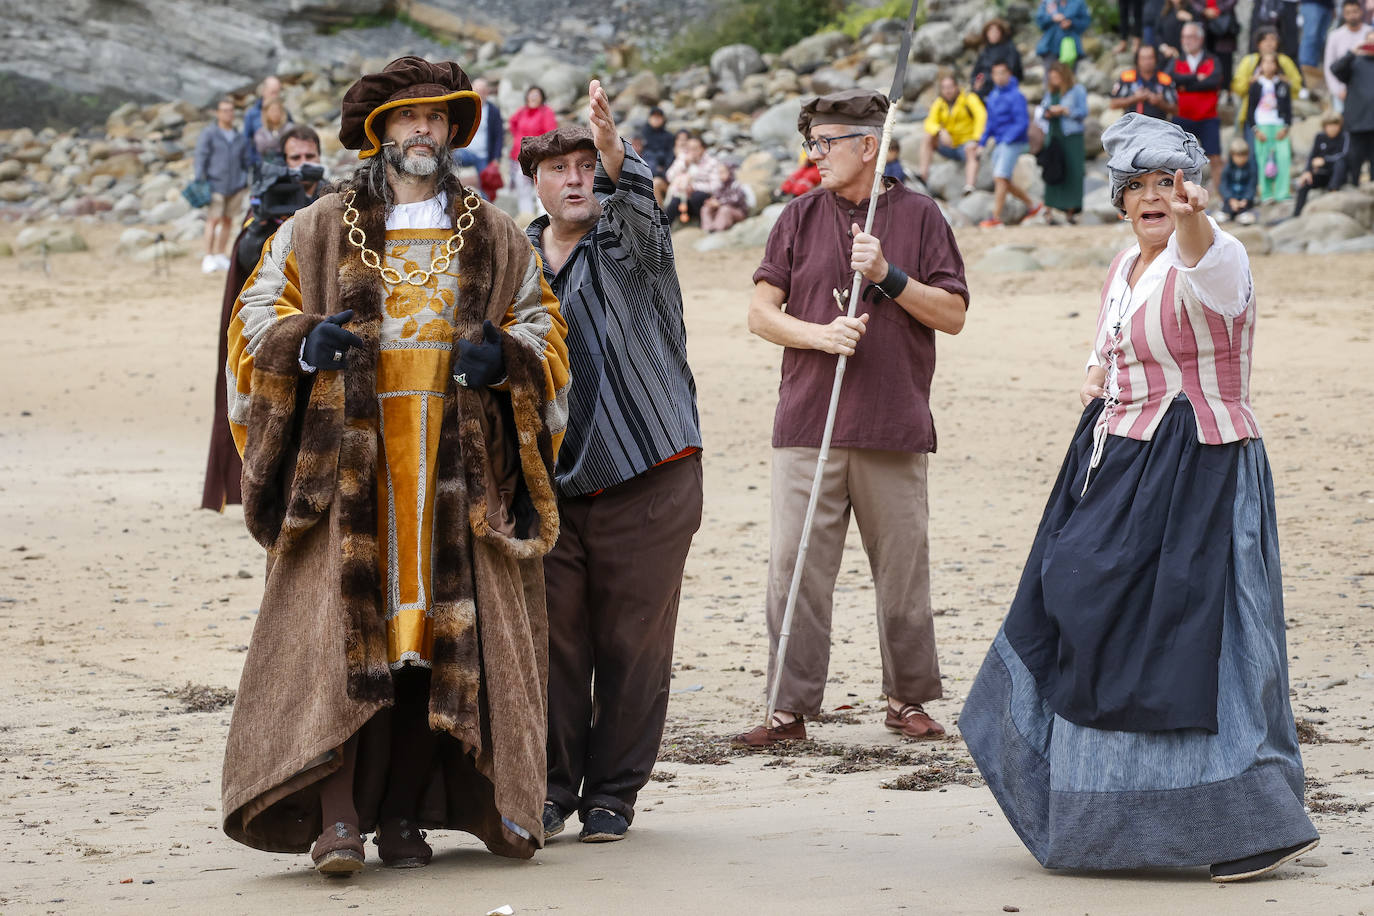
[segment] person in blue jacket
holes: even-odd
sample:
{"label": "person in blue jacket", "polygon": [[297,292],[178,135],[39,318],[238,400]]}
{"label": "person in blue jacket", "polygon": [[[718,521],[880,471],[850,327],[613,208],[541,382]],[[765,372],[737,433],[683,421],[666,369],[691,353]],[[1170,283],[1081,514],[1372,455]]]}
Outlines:
{"label": "person in blue jacket", "polygon": [[1036,47],[1036,54],[1042,58],[1046,73],[1054,60],[1062,61],[1076,70],[1077,60],[1083,56],[1082,36],[1092,22],[1091,14],[1084,0],[1041,0],[1035,16],[1037,26],[1042,30],[1042,36]]}
{"label": "person in blue jacket", "polygon": [[1008,193],[1022,201],[1027,209],[1027,218],[1040,212],[1043,206],[1034,204],[1028,194],[1014,183],[1012,179],[1017,160],[1028,148],[1029,115],[1027,101],[1006,62],[998,61],[992,68],[993,88],[985,100],[987,115],[986,128],[978,145],[985,148],[993,140],[992,160],[994,183],[994,200],[992,216],[979,223],[982,228],[1002,226],[1002,210]]}

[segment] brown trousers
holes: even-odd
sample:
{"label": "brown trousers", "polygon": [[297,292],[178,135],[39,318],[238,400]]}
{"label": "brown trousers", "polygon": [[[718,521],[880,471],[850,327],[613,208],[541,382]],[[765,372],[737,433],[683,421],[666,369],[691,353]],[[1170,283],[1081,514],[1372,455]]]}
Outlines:
{"label": "brown trousers", "polygon": [[[942,696],[931,605],[928,544],[927,455],[885,450],[831,448],[813,521],[776,708],[812,717],[821,711],[829,659],[833,595],[852,509],[870,565],[875,586],[883,693],[893,699],[918,704]],[[819,450],[815,448],[777,448],[773,450],[771,551],[766,613],[770,639],[769,686],[776,670],[777,647]]]}
{"label": "brown trousers", "polygon": [[632,821],[637,793],[646,784],[655,764],[666,718],[677,613],[685,561],[702,513],[702,460],[699,453],[658,466],[598,494],[559,500],[561,524],[559,540],[544,560],[549,622],[550,657],[547,798],[565,812],[607,808]]}

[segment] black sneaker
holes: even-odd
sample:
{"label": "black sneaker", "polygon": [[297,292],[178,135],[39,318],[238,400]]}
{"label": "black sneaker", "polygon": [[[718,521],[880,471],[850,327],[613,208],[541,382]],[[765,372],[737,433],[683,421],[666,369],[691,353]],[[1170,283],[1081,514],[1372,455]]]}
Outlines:
{"label": "black sneaker", "polygon": [[546,801],[543,810],[542,819],[543,835],[546,842],[563,831],[565,827],[565,817],[556,804],[551,801]]}
{"label": "black sneaker", "polygon": [[1283,864],[1308,852],[1317,847],[1319,840],[1313,840],[1282,849],[1274,850],[1237,860],[1212,865],[1210,869],[1211,878],[1214,882],[1225,883],[1255,878],[1273,871]]}
{"label": "black sneaker", "polygon": [[628,829],[628,824],[624,816],[600,807],[591,809],[583,819],[583,824],[579,837],[580,841],[588,843],[613,842],[623,839]]}

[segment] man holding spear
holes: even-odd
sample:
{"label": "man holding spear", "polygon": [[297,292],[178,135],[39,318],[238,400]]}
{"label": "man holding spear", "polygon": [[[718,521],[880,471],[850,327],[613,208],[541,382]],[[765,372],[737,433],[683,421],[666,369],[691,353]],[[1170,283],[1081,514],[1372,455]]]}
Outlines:
{"label": "man holding spear", "polygon": [[959,333],[969,301],[962,260],[951,231],[933,200],[891,181],[876,181],[883,164],[889,99],[871,90],[846,90],[806,102],[798,122],[806,150],[821,171],[821,188],[789,203],[770,235],[749,308],[750,331],[785,348],[773,439],[771,559],[767,600],[771,690],[767,722],[735,738],[738,745],[757,747],[806,737],[804,718],[820,712],[827,675],[833,591],[852,510],[874,575],[888,728],[910,738],[938,737],[945,731],[921,706],[942,695],[934,637],[928,565],[926,472],[928,455],[937,445],[928,399],[935,361],[935,332]]}

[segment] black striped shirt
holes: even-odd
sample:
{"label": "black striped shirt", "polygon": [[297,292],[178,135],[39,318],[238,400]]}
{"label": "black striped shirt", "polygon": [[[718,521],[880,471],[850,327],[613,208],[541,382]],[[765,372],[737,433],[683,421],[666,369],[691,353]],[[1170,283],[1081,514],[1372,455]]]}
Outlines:
{"label": "black striped shirt", "polygon": [[[569,326],[568,343],[572,376],[567,430],[557,459],[556,478],[560,494],[569,497],[595,492],[628,480],[686,449],[701,446],[695,384],[687,359],[682,297],[674,261],[669,219],[656,205],[650,168],[627,145],[619,182],[613,185],[598,158],[593,190],[604,211],[594,228],[579,241],[566,262],[555,275],[544,260],[545,274]],[[543,215],[528,226],[529,239],[543,257],[542,235],[550,220]]]}

